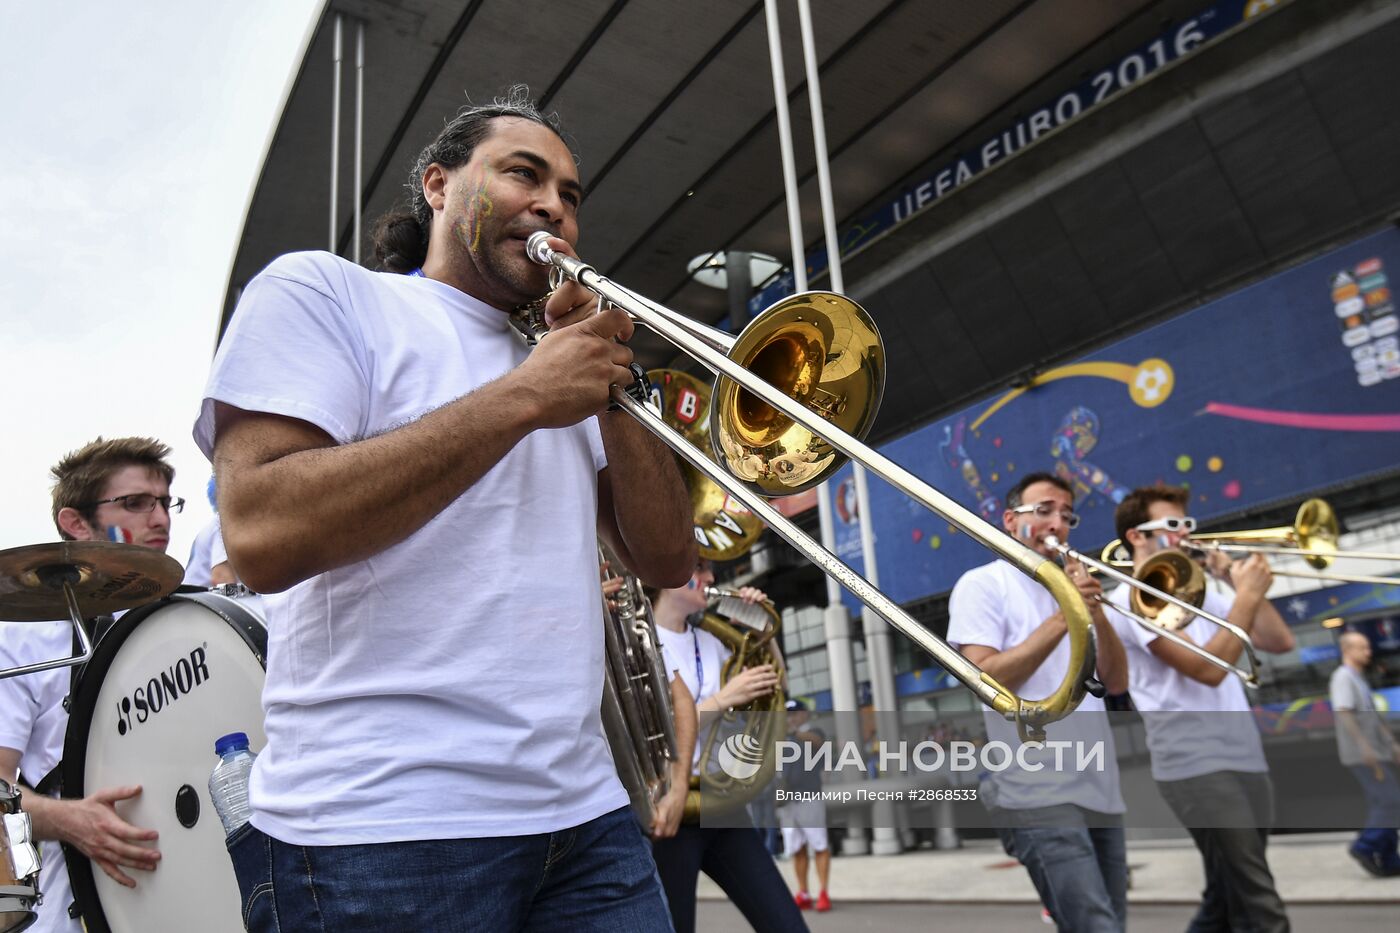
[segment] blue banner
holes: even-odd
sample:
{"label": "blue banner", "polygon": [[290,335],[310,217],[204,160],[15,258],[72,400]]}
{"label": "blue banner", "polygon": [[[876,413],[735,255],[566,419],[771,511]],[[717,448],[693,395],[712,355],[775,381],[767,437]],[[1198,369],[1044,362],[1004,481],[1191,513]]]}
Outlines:
{"label": "blue banner", "polygon": [[1330,618],[1348,618],[1385,612],[1400,614],[1400,587],[1366,583],[1351,583],[1279,598],[1272,600],[1281,615],[1291,625],[1319,623]]}
{"label": "blue banner", "polygon": [[[1132,487],[1160,482],[1190,487],[1190,512],[1203,521],[1398,469],[1400,455],[1400,334],[1387,276],[1400,270],[1400,231],[1390,228],[1151,328],[1075,362],[1041,372],[1024,388],[1012,390],[884,445],[881,452],[1000,527],[1005,491],[1030,471],[1053,471],[1073,484],[1083,522],[1071,541],[1089,553],[1114,537],[1113,509]],[[869,480],[881,588],[900,603],[948,591],[963,572],[993,557],[949,524],[873,476]],[[849,467],[836,476],[837,547],[842,556],[859,555],[859,532],[840,493],[850,476]]]}
{"label": "blue banner", "polygon": [[[840,255],[849,258],[967,182],[1035,142],[1045,134],[1072,121],[1138,83],[1165,66],[1191,54],[1229,30],[1279,5],[1265,0],[1221,0],[1183,22],[1172,25],[1150,41],[1035,110],[900,193],[893,200],[839,232]],[[752,316],[794,291],[794,278],[788,270],[749,301],[749,311]],[[830,264],[825,247],[808,252],[806,260],[809,279],[825,271]]]}

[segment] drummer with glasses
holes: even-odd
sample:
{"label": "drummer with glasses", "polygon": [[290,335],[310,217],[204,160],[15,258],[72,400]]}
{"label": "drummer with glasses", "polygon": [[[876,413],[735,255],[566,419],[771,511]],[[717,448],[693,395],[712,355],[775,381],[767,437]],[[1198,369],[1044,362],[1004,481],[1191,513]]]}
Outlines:
{"label": "drummer with glasses", "polygon": [[[78,849],[120,885],[136,887],[136,871],[154,871],[160,860],[155,831],[131,825],[119,816],[114,805],[142,793],[139,785],[103,788],[82,799],[57,799],[57,772],[69,718],[63,704],[71,689],[71,672],[62,668],[0,680],[0,778],[21,784],[24,810],[31,816],[34,838],[41,842],[43,864],[39,884],[44,899],[32,930],[41,933],[81,933],[81,923],[67,915],[73,898],[60,841]],[[170,447],[151,438],[130,437],[96,440],[65,456],[53,469],[52,516],[63,540],[121,542],[164,552],[169,543],[171,515],[181,511],[185,502],[168,491],[175,472],[169,463]],[[72,634],[69,621],[49,623],[0,623],[0,670],[70,655]]]}

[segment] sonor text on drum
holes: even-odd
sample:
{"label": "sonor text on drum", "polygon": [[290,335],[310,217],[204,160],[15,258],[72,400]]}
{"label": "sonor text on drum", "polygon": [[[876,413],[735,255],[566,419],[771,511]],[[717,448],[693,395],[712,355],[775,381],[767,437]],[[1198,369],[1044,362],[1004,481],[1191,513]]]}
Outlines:
{"label": "sonor text on drum", "polygon": [[123,736],[138,723],[144,723],[147,719],[209,679],[210,675],[205,645],[193,649],[189,654],[129,692],[124,691],[118,706],[117,732]]}

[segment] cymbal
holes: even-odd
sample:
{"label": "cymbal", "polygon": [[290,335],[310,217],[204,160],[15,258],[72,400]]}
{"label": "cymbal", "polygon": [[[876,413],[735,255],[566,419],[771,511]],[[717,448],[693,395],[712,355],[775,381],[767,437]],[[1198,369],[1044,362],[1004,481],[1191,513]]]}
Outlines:
{"label": "cymbal", "polygon": [[66,619],[69,615],[62,588],[65,579],[70,582],[83,618],[129,609],[155,601],[176,589],[185,574],[179,562],[159,551],[138,546],[100,541],[64,541],[0,550],[0,621],[49,621]]}

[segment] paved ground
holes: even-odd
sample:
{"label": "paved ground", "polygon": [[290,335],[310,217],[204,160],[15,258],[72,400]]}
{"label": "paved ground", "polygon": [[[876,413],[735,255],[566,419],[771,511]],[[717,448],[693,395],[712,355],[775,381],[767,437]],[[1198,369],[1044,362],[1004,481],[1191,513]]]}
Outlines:
{"label": "paved ground", "polygon": [[[972,840],[957,850],[937,851],[925,849],[894,856],[837,857],[833,859],[831,894],[836,901],[882,903],[900,902],[1037,905],[1038,899],[1025,871],[992,840]],[[1317,833],[1273,837],[1268,856],[1280,891],[1288,905],[1388,904],[1395,920],[1388,928],[1400,930],[1400,878],[1376,879],[1366,874],[1345,852],[1353,833]],[[1190,906],[1198,903],[1203,880],[1199,855],[1188,838],[1130,841],[1127,849],[1133,877],[1129,903]],[[722,892],[707,878],[702,876],[698,895],[702,900],[723,898]],[[793,876],[791,860],[780,860],[779,867],[791,886]]]}
{"label": "paved ground", "polygon": [[[1036,907],[1024,905],[988,904],[840,903],[828,914],[805,913],[813,933],[904,933],[908,931],[953,931],[957,933],[1040,933],[1054,929],[1041,923]],[[1326,906],[1296,905],[1289,908],[1294,933],[1355,933],[1394,930],[1400,925],[1400,910],[1396,906],[1347,904]],[[1191,907],[1178,905],[1133,905],[1130,921],[1131,933],[1182,933],[1191,915]],[[705,901],[700,904],[697,926],[699,933],[736,933],[750,928],[739,913],[727,902]]]}

